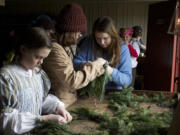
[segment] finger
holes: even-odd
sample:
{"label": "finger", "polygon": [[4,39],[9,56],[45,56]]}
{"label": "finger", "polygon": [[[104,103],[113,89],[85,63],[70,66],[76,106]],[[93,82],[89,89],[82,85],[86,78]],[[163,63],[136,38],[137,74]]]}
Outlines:
{"label": "finger", "polygon": [[66,113],[64,116],[63,116],[66,121],[68,121],[68,118]]}
{"label": "finger", "polygon": [[65,111],[62,116],[67,122],[69,118],[68,117],[68,113],[69,112]]}
{"label": "finger", "polygon": [[67,114],[67,120],[69,123],[72,119],[72,117],[68,112]]}
{"label": "finger", "polygon": [[67,122],[62,116],[60,119],[59,117],[58,123],[62,124],[66,124]]}
{"label": "finger", "polygon": [[70,119],[68,114],[66,114],[66,121],[69,122],[69,118]]}
{"label": "finger", "polygon": [[69,121],[73,120],[72,119],[72,117],[69,113]]}
{"label": "finger", "polygon": [[62,115],[60,116],[65,117],[65,112],[63,111],[58,115]]}

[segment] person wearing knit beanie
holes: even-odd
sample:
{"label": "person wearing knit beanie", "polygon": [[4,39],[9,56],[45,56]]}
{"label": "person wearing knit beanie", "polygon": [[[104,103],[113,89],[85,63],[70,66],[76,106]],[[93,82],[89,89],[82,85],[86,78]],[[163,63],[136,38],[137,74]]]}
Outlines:
{"label": "person wearing knit beanie", "polygon": [[83,12],[82,8],[77,4],[73,3],[69,4],[68,4],[61,10],[59,16],[58,14],[57,27],[58,31],[63,32],[86,32],[87,28],[87,24],[86,17]]}
{"label": "person wearing knit beanie", "polygon": [[56,28],[58,36],[58,38],[57,43],[52,43],[52,49],[49,56],[44,60],[43,67],[50,79],[52,84],[52,92],[60,99],[64,102],[66,107],[67,107],[74,103],[77,99],[77,89],[80,89],[86,86],[86,85],[97,77],[103,74],[105,70],[103,65],[107,62],[105,60],[100,58],[93,62],[90,62],[89,65],[86,65],[81,69],[77,71],[74,68],[73,62],[73,58],[74,56],[72,51],[71,46],[72,45],[76,46],[77,44],[78,39],[81,37],[81,33],[85,32],[87,29],[87,25],[86,18],[81,7],[78,4],[72,3],[64,6],[60,12],[57,19],[57,24]]}

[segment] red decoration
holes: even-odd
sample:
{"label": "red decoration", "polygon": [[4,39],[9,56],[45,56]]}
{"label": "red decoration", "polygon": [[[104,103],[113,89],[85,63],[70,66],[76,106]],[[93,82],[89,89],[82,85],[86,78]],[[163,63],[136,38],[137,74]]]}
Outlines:
{"label": "red decoration", "polygon": [[132,46],[132,45],[129,44],[128,46],[130,53],[130,55],[137,58],[138,56],[137,52],[136,51]]}

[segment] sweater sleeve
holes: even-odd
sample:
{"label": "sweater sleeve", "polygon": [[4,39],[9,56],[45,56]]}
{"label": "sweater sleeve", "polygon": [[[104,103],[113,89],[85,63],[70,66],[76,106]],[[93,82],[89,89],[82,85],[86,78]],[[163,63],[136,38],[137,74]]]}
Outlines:
{"label": "sweater sleeve", "polygon": [[112,81],[117,84],[120,85],[124,86],[128,86],[131,83],[132,79],[132,69],[130,56],[128,48],[126,45],[123,45],[121,49],[121,55],[120,64],[116,67],[118,68],[112,68],[114,69],[112,75]]}
{"label": "sweater sleeve", "polygon": [[39,117],[31,114],[32,113],[27,112],[21,113],[17,112],[19,111],[15,109],[12,109],[11,112],[4,112],[0,114],[0,123],[1,123],[0,127],[1,128],[4,134],[5,135],[22,134],[28,132],[34,128],[35,128],[36,124],[36,120],[40,118]]}
{"label": "sweater sleeve", "polygon": [[102,64],[97,61],[93,62],[91,62],[91,65],[84,66],[81,70],[77,71],[74,70],[73,62],[72,60],[67,54],[63,48],[63,47],[57,44],[54,44],[50,54],[45,60],[43,66],[43,67],[47,73],[51,80],[53,80],[63,85],[69,86],[72,90],[79,89],[87,85],[87,84],[98,76],[99,76],[104,73],[104,69]]}
{"label": "sweater sleeve", "polygon": [[86,39],[82,39],[84,40],[80,42],[79,46],[80,46],[77,51],[76,55],[74,57],[73,61],[75,70],[79,70],[82,69],[83,65],[83,63],[87,62],[88,61],[93,61],[91,60],[89,55],[92,55],[89,53],[93,51],[91,51],[92,47],[91,49],[92,42],[91,44],[92,41],[88,38],[84,38]]}
{"label": "sweater sleeve", "polygon": [[48,94],[48,95],[45,99],[43,103],[43,105],[42,112],[46,114],[48,114],[55,113],[57,106],[60,106],[65,107],[64,103],[60,101],[57,97],[51,94]]}
{"label": "sweater sleeve", "polygon": [[10,77],[8,76],[3,76],[4,75],[0,74],[0,111],[1,109],[0,118],[0,128],[4,135],[20,134],[25,133],[29,131],[35,127],[36,118],[37,119],[41,116],[34,115],[28,112],[20,112],[14,107],[18,104],[17,99],[17,93],[14,86],[12,81]]}
{"label": "sweater sleeve", "polygon": [[45,114],[50,114],[55,113],[56,109],[58,105],[65,107],[63,102],[60,101],[55,95],[49,94],[48,95],[51,85],[49,78],[46,73],[42,70],[41,71],[41,77],[43,82],[44,92],[44,98],[42,108],[42,112]]}

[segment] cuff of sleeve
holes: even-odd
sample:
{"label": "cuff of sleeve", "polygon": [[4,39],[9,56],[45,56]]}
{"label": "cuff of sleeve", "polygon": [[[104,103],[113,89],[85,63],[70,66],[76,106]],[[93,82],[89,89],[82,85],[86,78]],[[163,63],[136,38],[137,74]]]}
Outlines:
{"label": "cuff of sleeve", "polygon": [[112,75],[112,80],[113,82],[115,77],[116,78],[118,71],[116,68],[113,68],[113,71],[111,77]]}
{"label": "cuff of sleeve", "polygon": [[97,61],[92,62],[92,65],[96,67],[95,68],[97,72],[97,76],[99,76],[103,74],[105,70],[103,65]]}
{"label": "cuff of sleeve", "polygon": [[55,102],[54,106],[53,110],[52,108],[53,113],[56,113],[56,110],[57,106],[61,106],[65,108],[65,104],[61,101],[55,96],[52,98],[54,99],[53,102]]}
{"label": "cuff of sleeve", "polygon": [[5,113],[2,115],[1,116],[1,122],[3,122],[3,128],[2,126],[0,127],[4,129],[4,134],[12,134],[10,133],[17,134],[22,134],[28,132],[33,129],[36,125],[36,119],[39,119],[37,118],[41,116],[38,116],[34,115],[29,112],[20,113],[15,109],[14,108],[13,112],[9,113]]}
{"label": "cuff of sleeve", "polygon": [[44,102],[43,105],[43,112],[46,113],[55,113],[56,111],[57,106],[61,106],[65,107],[64,103],[60,101],[57,97],[51,94],[50,93]]}

